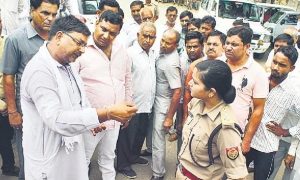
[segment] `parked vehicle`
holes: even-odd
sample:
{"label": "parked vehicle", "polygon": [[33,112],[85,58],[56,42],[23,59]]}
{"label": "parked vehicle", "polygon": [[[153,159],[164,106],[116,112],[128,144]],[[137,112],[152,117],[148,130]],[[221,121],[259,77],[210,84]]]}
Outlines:
{"label": "parked vehicle", "polygon": [[271,33],[265,29],[261,23],[262,8],[253,2],[248,0],[203,0],[201,4],[200,9],[198,12],[198,15],[200,18],[206,15],[210,15],[215,17],[217,22],[216,29],[226,34],[226,33],[232,26],[233,22],[237,19],[243,19],[249,22],[250,27],[253,31],[253,37],[251,43],[251,47],[254,53],[258,53],[261,54],[265,52],[269,48],[270,44]]}
{"label": "parked vehicle", "polygon": [[279,34],[283,33],[283,30],[287,27],[292,26],[296,27],[297,25],[299,15],[300,17],[300,12],[294,11],[281,10],[274,14],[264,25],[265,28],[271,33],[272,39],[276,38]]}
{"label": "parked vehicle", "polygon": [[261,20],[262,24],[263,24],[269,20],[274,14],[281,10],[291,11],[295,11],[295,8],[290,7],[288,6],[275,4],[265,3],[257,3],[258,6],[262,8],[262,13]]}
{"label": "parked vehicle", "polygon": [[101,0],[78,0],[80,5],[79,6],[79,10],[80,14],[82,14],[85,18],[87,20],[86,25],[90,28],[88,29],[93,30],[95,25],[96,17],[97,19],[96,13],[98,9],[98,5],[100,1]]}

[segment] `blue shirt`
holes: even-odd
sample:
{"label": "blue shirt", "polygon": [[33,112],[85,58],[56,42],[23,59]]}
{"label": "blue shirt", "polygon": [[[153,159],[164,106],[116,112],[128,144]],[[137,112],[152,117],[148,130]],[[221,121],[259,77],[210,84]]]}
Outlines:
{"label": "blue shirt", "polygon": [[44,41],[38,34],[31,24],[29,23],[21,27],[8,36],[5,42],[3,54],[3,73],[10,75],[15,75],[16,79],[16,102],[18,111],[21,112],[20,101],[20,83],[23,72],[27,64],[32,57],[38,52],[39,48],[43,45]]}

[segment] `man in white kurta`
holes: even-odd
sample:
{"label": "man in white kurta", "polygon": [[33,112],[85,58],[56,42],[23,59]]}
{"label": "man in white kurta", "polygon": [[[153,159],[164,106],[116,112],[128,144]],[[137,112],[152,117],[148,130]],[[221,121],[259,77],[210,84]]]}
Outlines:
{"label": "man in white kurta", "polygon": [[[100,122],[113,118],[123,123],[133,115],[129,111],[135,112],[136,110],[123,109],[122,112],[128,111],[127,115],[123,114],[115,114],[115,105],[104,110],[89,107],[89,104],[85,96],[82,83],[78,74],[71,67],[69,63],[75,61],[75,59],[83,53],[90,32],[86,26],[73,16],[66,16],[55,21],[50,30],[49,41],[44,44],[26,67],[21,82],[21,100],[23,115],[23,142],[25,165],[25,179],[32,180],[39,180],[43,179],[52,180],[88,180],[88,172],[85,155],[84,146],[81,133],[91,130],[95,131]],[[117,116],[124,118],[115,118]]]}
{"label": "man in white kurta", "polygon": [[[26,179],[41,179],[46,177],[49,179],[79,179],[87,179],[87,169],[85,159],[84,147],[82,141],[81,136],[76,136],[78,141],[74,146],[74,150],[68,154],[65,149],[65,146],[61,146],[63,142],[63,136],[74,136],[94,127],[99,123],[95,109],[83,109],[79,102],[83,100],[80,96],[81,91],[76,86],[78,79],[74,75],[70,80],[67,73],[71,70],[55,61],[51,56],[45,44],[44,44],[39,51],[34,57],[23,75],[21,87],[23,92],[21,99],[24,120],[23,125],[23,142],[25,165]],[[61,83],[65,82],[66,87],[59,87],[63,85],[57,82],[55,75],[61,75],[60,79]],[[57,74],[53,74],[53,72],[49,71],[48,67],[56,67]],[[67,102],[66,108],[60,104],[60,100]],[[74,111],[64,112],[63,109],[69,109]],[[62,93],[58,88],[55,87],[64,88]],[[69,160],[63,160],[66,156]],[[67,96],[61,97],[64,93]]]}

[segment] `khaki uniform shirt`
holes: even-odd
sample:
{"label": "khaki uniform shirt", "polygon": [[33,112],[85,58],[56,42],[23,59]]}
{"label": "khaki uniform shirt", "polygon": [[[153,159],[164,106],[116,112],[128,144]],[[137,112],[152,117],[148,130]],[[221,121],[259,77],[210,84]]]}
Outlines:
{"label": "khaki uniform shirt", "polygon": [[[183,143],[179,155],[179,161],[187,170],[199,178],[205,180],[217,180],[222,179],[225,171],[228,179],[237,179],[246,177],[248,173],[247,171],[245,158],[242,153],[240,145],[241,143],[241,137],[238,131],[234,128],[233,124],[234,122],[230,107],[223,102],[218,105],[208,112],[203,112],[204,106],[203,101],[193,98],[189,104],[189,116],[183,127]],[[213,157],[215,158],[214,162],[215,163],[208,167],[199,167],[201,166],[209,166],[209,158],[207,150],[208,148],[208,140],[212,131],[223,121],[223,126],[219,132],[215,136],[213,140],[212,149]],[[196,165],[195,160],[200,166]]]}

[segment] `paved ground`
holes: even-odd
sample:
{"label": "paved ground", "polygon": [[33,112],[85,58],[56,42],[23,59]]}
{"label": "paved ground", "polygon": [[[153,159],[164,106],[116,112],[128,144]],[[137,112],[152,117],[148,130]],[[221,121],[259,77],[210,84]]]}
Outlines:
{"label": "paved ground", "polygon": [[[167,142],[167,151],[166,166],[167,172],[165,178],[165,180],[174,180],[176,160],[176,150],[177,152],[176,144],[175,142],[171,143]],[[133,169],[137,172],[137,180],[147,180],[151,178],[152,173],[151,169],[151,165],[145,166],[141,166],[133,165]],[[93,156],[92,163],[91,175],[90,180],[100,180],[100,173],[98,170],[98,166],[95,158]],[[128,19],[130,17],[129,4],[130,0],[119,0],[121,6],[125,13],[125,19]],[[160,18],[158,22],[157,21],[158,24],[165,21],[165,17],[164,14],[166,9],[169,5],[173,5],[170,3],[166,4],[162,3],[159,4],[160,12]],[[17,180],[17,178],[15,177],[11,177],[0,175],[0,180]],[[127,178],[120,174],[117,174],[116,180],[120,180],[127,179]],[[265,63],[266,56],[263,56],[261,60],[255,59],[261,64]],[[279,174],[277,178],[275,179],[277,180],[281,179],[282,174],[283,170],[281,169]],[[179,12],[181,12],[186,9],[182,6],[178,6]],[[250,174],[247,178],[247,180],[252,180],[253,178],[253,174]],[[0,159],[0,164],[2,164],[2,159]],[[18,159],[18,157],[15,158]],[[151,159],[148,160],[151,161]]]}
{"label": "paved ground", "polygon": [[[171,143],[167,142],[167,150],[166,155],[167,153],[166,164],[166,168],[167,172],[165,178],[165,180],[174,180],[175,178],[174,174],[175,176],[176,154],[176,142]],[[136,171],[137,175],[137,180],[148,180],[152,177],[151,165],[145,166],[132,165],[133,169]],[[98,169],[98,167],[97,162],[95,157],[93,157],[92,162],[91,160],[92,166],[90,180],[101,180],[101,175]],[[17,178],[15,177],[3,176],[0,169],[0,180],[17,180]],[[117,174],[116,180],[126,180],[127,178],[121,174]],[[283,168],[281,168],[278,177],[274,180],[280,180],[282,176]],[[248,175],[247,180],[253,180],[253,175],[252,173]],[[148,158],[149,162],[151,162],[151,158]],[[2,164],[2,159],[0,159],[0,164]],[[18,159],[18,157],[15,158]]]}

